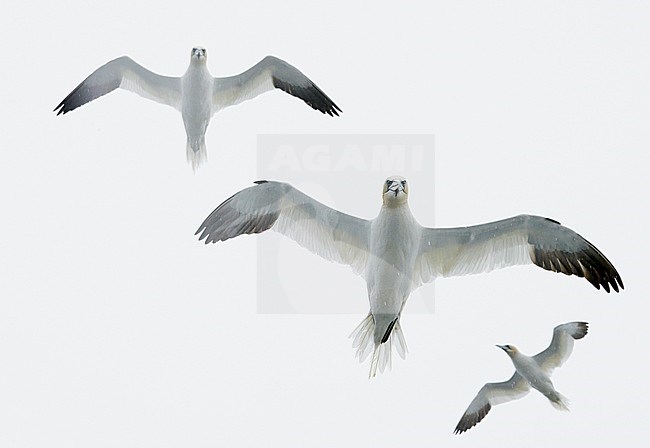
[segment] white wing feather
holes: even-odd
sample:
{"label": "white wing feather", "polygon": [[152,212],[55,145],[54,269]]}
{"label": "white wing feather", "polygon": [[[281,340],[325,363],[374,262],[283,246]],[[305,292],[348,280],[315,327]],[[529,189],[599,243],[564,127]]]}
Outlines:
{"label": "white wing feather", "polygon": [[461,433],[471,428],[480,422],[487,414],[493,406],[521,398],[528,394],[530,390],[530,386],[528,382],[516,372],[508,381],[496,383],[486,383],[480,390],[468,407],[455,429],[454,433]]}
{"label": "white wing feather", "polygon": [[414,279],[422,283],[429,282],[436,278],[481,273],[510,266],[534,263],[545,269],[566,274],[584,277],[598,289],[602,286],[608,293],[612,287],[616,291],[624,286],[616,269],[598,249],[574,231],[550,219],[529,215],[521,215],[515,217],[480,225],[458,228],[439,229],[427,228],[423,229],[419,255],[416,261]]}
{"label": "white wing feather", "polygon": [[64,114],[78,107],[104,95],[118,88],[122,88],[133,92],[145,98],[174,107],[177,111],[181,109],[181,85],[180,78],[163,76],[154,73],[143,67],[127,56],[123,56],[107,63],[96,70],[74,89],[54,110],[60,114]]}
{"label": "white wing feather", "polygon": [[588,333],[588,323],[584,322],[570,322],[558,326],[554,328],[552,340],[548,348],[532,357],[540,366],[549,377],[554,370],[564,364],[571,354],[574,346],[574,340],[583,338]]}
{"label": "white wing feather", "polygon": [[329,115],[337,115],[341,110],[327,95],[306,76],[296,68],[284,61],[272,56],[267,56],[251,68],[238,75],[214,79],[213,109],[216,111],[256,97],[275,88],[280,89],[291,95],[301,99],[313,108]]}
{"label": "white wing feather", "polygon": [[208,216],[196,232],[206,243],[226,240],[242,234],[258,233],[271,229],[283,234],[309,250],[328,260],[348,265],[359,275],[364,275],[368,257],[370,222],[332,209],[306,195],[288,184],[262,181],[255,186],[242,190],[224,202]]}

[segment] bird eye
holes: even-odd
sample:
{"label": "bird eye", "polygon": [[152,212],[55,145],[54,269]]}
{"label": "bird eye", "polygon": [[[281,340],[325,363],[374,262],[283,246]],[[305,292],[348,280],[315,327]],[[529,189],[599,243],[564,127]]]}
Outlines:
{"label": "bird eye", "polygon": [[401,185],[404,186],[406,185],[406,181],[404,179],[402,182],[401,180]]}

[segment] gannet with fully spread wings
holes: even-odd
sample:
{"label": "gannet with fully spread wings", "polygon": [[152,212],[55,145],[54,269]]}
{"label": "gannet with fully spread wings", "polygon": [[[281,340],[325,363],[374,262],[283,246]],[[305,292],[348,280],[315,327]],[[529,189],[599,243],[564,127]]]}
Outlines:
{"label": "gannet with fully spread wings", "polygon": [[122,88],[136,93],[145,98],[173,107],[181,112],[187,136],[187,158],[195,170],[206,159],[205,133],[212,116],[217,112],[227,107],[236,105],[273,89],[278,88],[302,100],[314,109],[331,116],[338,115],[341,110],[320,88],[295,67],[273,56],[268,56],[252,67],[239,75],[221,78],[213,78],[207,68],[207,51],[199,46],[191,50],[190,66],[182,77],[161,76],[148,70],[126,56],[115,59],[98,68],[71,92],[54,110],[58,115],[67,113],[118,88]]}
{"label": "gannet with fully spread wings", "polygon": [[460,434],[478,424],[487,414],[493,406],[524,397],[530,391],[531,387],[543,394],[556,409],[568,411],[568,400],[556,390],[550,378],[553,371],[564,363],[572,353],[575,339],[582,339],[588,333],[588,324],[584,322],[570,322],[555,327],[551,343],[545,350],[531,357],[525,355],[512,345],[496,345],[509,355],[515,367],[516,371],[509,380],[498,383],[487,383],[480,390],[469,406],[456,427],[454,433]]}
{"label": "gannet with fully spread wings", "polygon": [[363,362],[372,351],[370,376],[390,365],[392,344],[403,359],[407,350],[400,324],[400,315],[410,293],[421,285],[436,278],[481,273],[509,266],[533,263],[547,270],[585,278],[598,289],[602,286],[606,291],[623,289],[622,280],[615,268],[597,248],[572,230],[550,219],[536,216],[524,215],[471,227],[434,229],[420,226],[411,213],[408,204],[408,184],[403,177],[395,176],[387,179],[383,186],[383,203],[379,215],[373,220],[360,219],[327,207],[286,183],[262,181],[237,193],[218,206],[205,220],[196,232],[205,243],[223,241],[244,234],[260,233],[272,228],[326,259],[348,265],[366,280],[371,311],[352,335],[359,360]]}

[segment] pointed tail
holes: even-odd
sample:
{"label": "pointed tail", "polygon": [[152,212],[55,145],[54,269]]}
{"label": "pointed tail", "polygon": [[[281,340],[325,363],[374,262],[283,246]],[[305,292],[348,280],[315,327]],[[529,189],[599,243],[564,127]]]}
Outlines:
{"label": "pointed tail", "polygon": [[570,401],[564,396],[558,392],[554,391],[546,395],[553,407],[561,411],[569,411],[569,407]]}
{"label": "pointed tail", "polygon": [[205,142],[205,138],[204,136],[199,139],[195,141],[190,141],[188,138],[186,149],[186,153],[187,161],[191,164],[194,171],[195,171],[202,165],[207,161],[207,151]]}
{"label": "pointed tail", "polygon": [[359,359],[359,362],[364,362],[372,352],[372,355],[369,378],[376,376],[378,369],[381,374],[387,367],[390,369],[392,365],[392,348],[394,347],[401,358],[405,360],[408,350],[398,317],[392,326],[392,329],[383,340],[383,342],[375,342],[375,321],[373,315],[369,314],[350,335],[353,340],[353,348],[357,348],[355,356]]}

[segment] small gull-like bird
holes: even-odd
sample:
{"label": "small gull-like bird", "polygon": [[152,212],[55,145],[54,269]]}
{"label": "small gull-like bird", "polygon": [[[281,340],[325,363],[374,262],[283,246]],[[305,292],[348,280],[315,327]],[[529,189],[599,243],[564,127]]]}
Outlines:
{"label": "small gull-like bird", "polygon": [[524,355],[513,345],[496,345],[509,355],[515,367],[516,371],[509,380],[497,383],[486,383],[480,390],[467,409],[454,430],[454,434],[461,434],[479,423],[487,414],[493,406],[521,398],[528,394],[532,387],[544,395],[554,407],[560,410],[568,411],[568,400],[555,389],[550,377],[555,368],[560,367],[572,353],[575,339],[582,339],[588,333],[588,322],[570,322],[555,327],[550,345],[543,351],[531,357]]}
{"label": "small gull-like bird", "polygon": [[187,157],[194,170],[205,161],[207,156],[205,141],[205,134],[212,116],[218,111],[256,97],[263,93],[277,88],[301,99],[314,109],[331,116],[338,115],[341,110],[323,91],[299,70],[286,62],[273,56],[268,56],[249,69],[239,75],[220,78],[212,77],[207,67],[207,50],[201,47],[194,47],[191,52],[190,65],[182,77],[161,76],[148,70],[126,56],[115,59],[98,68],[71,92],[54,110],[58,115],[67,113],[118,88],[129,90],[145,98],[173,107],[181,112],[187,136]]}
{"label": "small gull-like bird", "polygon": [[423,284],[437,278],[482,273],[509,266],[533,263],[547,270],[586,278],[595,288],[618,291],[624,285],[616,269],[596,247],[572,230],[551,219],[528,215],[522,215],[477,226],[439,229],[422,227],[414,218],[408,206],[408,183],[401,175],[387,178],[382,190],[383,204],[375,220],[361,219],[329,208],[286,183],[262,181],[237,193],[218,206],[204,221],[196,232],[206,244],[229,239],[244,234],[260,233],[272,228],[326,259],[348,265],[366,281],[371,311],[351,336],[361,363],[372,353],[370,376],[390,365],[393,343],[400,357],[405,358],[407,348],[400,324],[401,312],[411,292]]}

